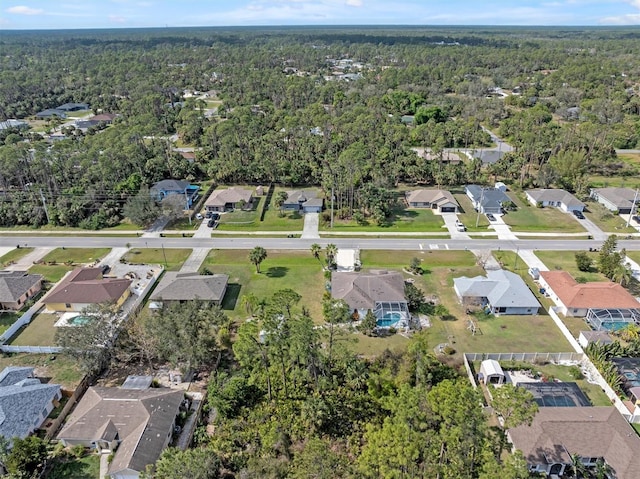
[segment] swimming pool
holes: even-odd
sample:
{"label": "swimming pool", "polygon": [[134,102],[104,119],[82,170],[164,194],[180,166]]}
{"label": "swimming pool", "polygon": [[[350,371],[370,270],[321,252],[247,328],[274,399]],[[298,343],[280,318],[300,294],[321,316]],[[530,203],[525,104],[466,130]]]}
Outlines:
{"label": "swimming pool", "polygon": [[600,330],[613,331],[618,331],[626,328],[630,324],[629,322],[621,321],[609,321],[607,322],[602,322],[599,327],[598,329]]}
{"label": "swimming pool", "polygon": [[396,325],[399,321],[403,319],[402,313],[396,312],[388,312],[384,314],[382,319],[377,320],[378,327],[392,327]]}
{"label": "swimming pool", "polygon": [[78,326],[84,325],[88,323],[89,322],[91,318],[89,317],[79,315],[69,319],[68,322],[69,325]]}

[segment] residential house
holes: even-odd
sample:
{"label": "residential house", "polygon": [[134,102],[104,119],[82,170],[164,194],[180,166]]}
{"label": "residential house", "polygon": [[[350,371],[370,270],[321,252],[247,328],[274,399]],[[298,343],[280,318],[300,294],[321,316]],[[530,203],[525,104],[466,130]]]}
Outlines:
{"label": "residential house", "polygon": [[116,114],[104,113],[85,119],[79,119],[75,121],[75,127],[82,129],[86,129],[102,125],[111,125],[113,121],[117,116]]}
{"label": "residential house", "polygon": [[594,467],[600,458],[614,471],[616,479],[636,479],[640,477],[640,438],[614,406],[604,407],[544,407],[539,409],[530,426],[522,425],[508,430],[508,437],[514,448],[522,452],[531,472],[543,472],[552,477],[562,477],[569,469],[572,463],[572,456],[577,455],[585,466]]}
{"label": "residential house", "polygon": [[479,159],[484,165],[496,163],[502,159],[507,152],[505,151],[489,149],[480,149],[472,152],[472,157],[475,159]]}
{"label": "residential house", "polygon": [[22,309],[26,301],[35,295],[41,290],[43,277],[41,275],[29,274],[24,271],[0,271],[0,310],[18,311]]}
{"label": "residential house", "polygon": [[[612,211],[621,214],[630,214],[632,209],[637,208],[637,203],[639,198],[636,197],[636,190],[628,188],[612,187],[608,188],[599,188],[591,189],[590,197]],[[634,201],[636,202],[634,207]]]}
{"label": "residential house", "polygon": [[404,294],[404,280],[401,273],[383,270],[372,270],[368,272],[333,272],[331,282],[331,294],[334,299],[342,299],[348,304],[350,309],[360,318],[364,318],[369,309],[376,315],[379,325],[387,324],[383,321],[395,322],[410,319],[408,304]]}
{"label": "residential house", "polygon": [[67,112],[84,111],[89,109],[89,105],[85,103],[66,103],[57,107],[56,109],[62,111]]}
{"label": "residential house", "polygon": [[465,187],[465,191],[472,203],[474,208],[484,214],[503,214],[503,205],[512,202],[511,198],[503,191],[497,188],[489,188],[471,184]]}
{"label": "residential house", "polygon": [[572,194],[562,189],[534,189],[532,190],[527,190],[526,195],[527,199],[532,205],[546,207],[548,206],[557,207],[566,212],[578,211],[582,212],[586,205],[580,201]]}
{"label": "residential house", "polygon": [[42,426],[48,416],[62,397],[60,384],[44,384],[33,375],[34,367],[20,367],[10,366],[0,372],[0,436],[11,440],[17,437],[23,439]]}
{"label": "residential house", "polygon": [[182,197],[185,206],[184,209],[190,209],[197,198],[200,187],[195,185],[192,185],[186,181],[171,179],[166,179],[155,183],[150,189],[150,194],[156,201],[160,202],[166,198],[172,196],[178,196]]}
{"label": "residential house", "polygon": [[240,206],[240,205],[251,206],[253,201],[253,192],[252,190],[235,187],[232,187],[227,189],[217,189],[213,191],[205,203],[205,207],[207,211],[216,212],[232,211]]}
{"label": "residential house", "polygon": [[625,289],[619,283],[609,282],[595,282],[579,283],[568,273],[564,271],[541,271],[539,281],[541,288],[545,289],[545,293],[553,300],[562,314],[566,316],[585,317],[590,310],[640,309],[640,303]]}
{"label": "residential house", "polygon": [[81,312],[86,308],[92,305],[107,303],[113,304],[115,308],[120,308],[130,295],[131,280],[123,278],[103,278],[101,268],[87,268],[81,267],[75,269],[62,279],[42,300],[48,310],[53,311],[66,311]]}
{"label": "residential house", "polygon": [[313,190],[295,190],[293,191],[287,191],[287,198],[283,204],[281,209],[292,211],[296,211],[304,213],[320,213],[324,205],[324,199],[317,197],[317,192]]}
{"label": "residential house", "polygon": [[457,213],[459,206],[453,195],[449,191],[437,189],[420,189],[406,192],[406,201],[410,208],[429,208],[441,213],[449,212],[450,213]]}
{"label": "residential house", "polygon": [[489,270],[486,277],[480,276],[472,278],[464,277],[454,278],[454,290],[463,305],[474,305],[483,307],[493,314],[520,315],[536,315],[541,305],[520,276],[507,270]]}
{"label": "residential house", "polygon": [[29,128],[29,123],[23,120],[12,119],[8,119],[4,121],[0,121],[0,131],[8,129],[14,129],[21,130]]}
{"label": "residential house", "polygon": [[225,274],[201,275],[194,272],[185,273],[173,272],[166,272],[164,276],[150,297],[155,302],[180,302],[196,300],[206,301],[218,305],[222,303],[228,284],[229,276]]}
{"label": "residential house", "polygon": [[71,414],[57,437],[66,446],[82,445],[93,448],[100,452],[111,452],[113,456],[106,473],[113,479],[138,478],[148,465],[155,463],[163,451],[170,443],[175,427],[175,419],[184,400],[184,392],[165,388],[130,389],[95,386],[88,389]]}
{"label": "residential house", "polygon": [[54,117],[54,116],[63,119],[67,117],[66,112],[62,110],[56,109],[47,109],[42,111],[35,114],[36,118],[41,119],[48,119]]}

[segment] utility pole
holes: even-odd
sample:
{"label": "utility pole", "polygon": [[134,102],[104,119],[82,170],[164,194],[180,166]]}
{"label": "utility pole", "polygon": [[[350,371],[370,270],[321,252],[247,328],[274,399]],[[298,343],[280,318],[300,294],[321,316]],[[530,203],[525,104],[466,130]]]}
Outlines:
{"label": "utility pole", "polygon": [[43,204],[43,206],[47,220],[47,224],[48,223],[50,222],[48,210],[46,202],[46,200],[42,191],[42,189],[39,189],[40,196]]}
{"label": "utility pole", "polygon": [[634,199],[631,208],[630,212],[626,225],[627,229],[629,227],[631,219],[634,214],[634,210],[638,199],[638,194],[639,190],[637,189],[636,188]]}
{"label": "utility pole", "polygon": [[192,223],[192,216],[190,211],[188,194],[187,191],[186,187],[185,189],[185,209],[189,212],[188,214],[189,224],[191,227]]}

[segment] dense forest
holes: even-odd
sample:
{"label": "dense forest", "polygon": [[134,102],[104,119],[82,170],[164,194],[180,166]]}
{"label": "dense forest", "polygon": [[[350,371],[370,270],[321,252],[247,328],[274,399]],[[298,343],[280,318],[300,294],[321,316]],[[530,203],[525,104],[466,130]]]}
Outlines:
{"label": "dense forest", "polygon": [[[521,186],[555,184],[583,194],[587,189],[586,173],[634,174],[616,159],[615,149],[640,146],[638,32],[624,29],[531,29],[469,28],[269,29],[176,29],[68,32],[7,32],[0,40],[0,119],[33,117],[38,111],[68,102],[87,102],[94,111],[119,114],[112,127],[80,130],[56,118],[32,123],[32,129],[0,129],[0,226],[46,224],[95,229],[116,225],[124,217],[123,206],[142,189],[161,179],[213,180],[218,183],[311,184],[336,191],[337,206],[351,213],[363,203],[363,185],[389,190],[399,184],[454,185],[487,180],[498,175]],[[478,148],[492,143],[483,127],[493,129],[516,147],[495,164],[486,167],[478,160],[456,163],[426,160],[410,148],[427,147],[439,159],[446,148]],[[187,160],[175,148],[176,142],[196,149],[196,161]],[[61,123],[67,139],[52,143],[45,137]],[[210,100],[184,92],[209,93]],[[409,115],[415,120],[409,126],[402,120]]]}

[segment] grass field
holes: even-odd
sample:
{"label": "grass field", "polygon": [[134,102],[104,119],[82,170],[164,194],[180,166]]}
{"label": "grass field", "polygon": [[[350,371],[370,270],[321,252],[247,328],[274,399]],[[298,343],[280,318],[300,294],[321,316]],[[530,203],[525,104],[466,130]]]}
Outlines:
{"label": "grass field", "polygon": [[510,191],[508,194],[517,207],[516,211],[509,211],[502,219],[511,227],[512,231],[536,232],[541,231],[549,232],[572,233],[585,232],[585,230],[575,218],[571,214],[562,212],[560,209],[552,207],[538,208],[527,201],[522,193]]}
{"label": "grass field", "polygon": [[111,250],[108,248],[59,248],[52,251],[43,258],[41,263],[35,265],[29,268],[29,274],[42,274],[47,282],[57,282],[69,271],[73,270],[75,267],[96,261],[105,256]]}
{"label": "grass field", "polygon": [[39,274],[43,276],[45,281],[52,283],[58,282],[66,273],[74,269],[76,267],[62,264],[51,265],[43,264],[38,264],[31,266],[27,271],[31,274]]}
{"label": "grass field", "polygon": [[27,346],[55,346],[55,329],[54,324],[59,318],[54,314],[41,313],[36,315],[28,325],[20,330],[10,341],[10,345]]}
{"label": "grass field", "polygon": [[47,477],[49,479],[100,479],[100,456],[94,453],[90,453],[79,459],[73,458],[72,460],[64,461],[57,459]]}
{"label": "grass field", "polygon": [[401,232],[442,232],[447,235],[447,231],[444,226],[444,222],[440,216],[435,214],[429,209],[406,209],[401,207],[397,207],[387,224],[380,226],[371,221],[367,221],[366,224],[359,224],[355,221],[351,220],[341,220],[334,218],[334,226],[332,229],[329,223],[321,225],[320,230],[328,232],[382,232],[386,233]]}
{"label": "grass field", "polygon": [[634,233],[638,232],[635,228],[626,226],[626,221],[617,215],[612,214],[609,210],[602,205],[592,200],[586,201],[587,208],[585,212],[585,216],[605,232],[610,233],[623,234]]}
{"label": "grass field", "polygon": [[71,390],[75,389],[81,380],[83,375],[78,368],[74,359],[62,353],[53,355],[49,354],[36,354],[20,353],[18,354],[3,354],[0,358],[0,370],[8,366],[28,366],[36,368],[36,374],[38,377],[49,378],[49,383],[61,384],[64,389]]}
{"label": "grass field", "polygon": [[605,276],[597,272],[597,262],[599,253],[595,252],[586,252],[589,257],[593,260],[593,267],[591,271],[587,272],[582,272],[578,270],[575,259],[575,252],[569,251],[536,251],[535,254],[551,270],[563,270],[568,272],[575,278],[583,278],[587,281],[609,281]]}
{"label": "grass field", "polygon": [[0,267],[6,266],[20,259],[30,253],[35,249],[33,248],[21,248],[23,247],[14,249],[1,257],[0,258]]}
{"label": "grass field", "polygon": [[175,271],[179,270],[191,253],[192,249],[185,248],[181,249],[173,248],[133,248],[123,257],[127,262],[135,264],[157,264],[164,265],[170,271]]}
{"label": "grass field", "polygon": [[459,220],[466,226],[469,232],[482,232],[487,231],[490,224],[485,215],[481,214],[480,215],[475,211],[471,202],[464,192],[455,192],[454,196],[460,206],[460,213],[458,216]]}
{"label": "grass field", "polygon": [[299,305],[304,306],[309,310],[313,319],[318,323],[322,322],[322,295],[325,290],[325,282],[321,265],[308,251],[281,251],[267,250],[268,257],[261,265],[261,274],[256,273],[254,265],[249,262],[248,256],[249,252],[244,250],[212,250],[203,263],[202,268],[206,268],[213,273],[222,273],[230,275],[229,284],[222,307],[232,319],[245,319],[247,315],[241,306],[241,300],[242,296],[250,293],[259,298],[269,299],[273,293],[281,289],[290,288],[299,293],[302,297]]}

